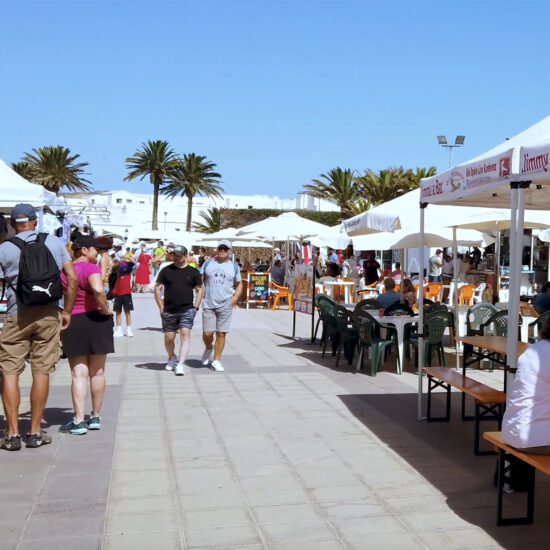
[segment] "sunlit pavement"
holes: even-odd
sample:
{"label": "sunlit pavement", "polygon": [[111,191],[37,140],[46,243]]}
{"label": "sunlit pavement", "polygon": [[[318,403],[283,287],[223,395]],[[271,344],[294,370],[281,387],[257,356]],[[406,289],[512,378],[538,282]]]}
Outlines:
{"label": "sunlit pavement", "polygon": [[[417,420],[415,367],[409,363],[403,376],[396,375],[395,356],[389,358],[375,378],[348,368],[343,359],[337,372],[330,352],[321,360],[319,346],[309,344],[310,318],[297,313],[297,341],[291,338],[292,312],[237,309],[223,358],[225,373],[218,373],[200,365],[202,350],[200,318],[194,328],[187,372],[182,378],[164,370],[165,356],[159,318],[152,295],[135,295],[134,338],[116,339],[117,353],[108,360],[108,388],[102,418],[102,430],[82,436],[58,435],[59,426],[72,418],[68,366],[63,360],[52,380],[44,427],[53,435],[53,445],[11,453],[0,451],[0,549],[175,548],[219,548],[300,550],[446,548],[547,548],[550,529],[550,484],[547,476],[537,476],[535,522],[532,526],[496,527],[496,490],[491,486],[497,458],[473,455],[473,423],[460,421],[458,394],[454,397],[451,423],[429,423]],[[22,377],[22,430],[27,430],[29,372]],[[502,383],[502,371],[475,373],[479,379],[498,388]],[[523,509],[525,494],[508,497],[511,513]],[[448,364],[454,361],[449,349]]]}

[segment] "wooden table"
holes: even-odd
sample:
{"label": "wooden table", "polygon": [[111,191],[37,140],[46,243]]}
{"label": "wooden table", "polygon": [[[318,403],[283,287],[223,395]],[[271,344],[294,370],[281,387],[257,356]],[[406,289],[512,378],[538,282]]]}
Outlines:
{"label": "wooden table", "polygon": [[[463,362],[463,375],[466,375],[466,367],[483,359],[488,359],[503,365],[504,369],[504,390],[506,393],[506,376],[508,368],[506,364],[507,344],[507,337],[499,336],[463,336],[455,338],[464,345]],[[518,358],[529,346],[529,343],[517,341],[517,354]],[[468,355],[473,356],[473,359],[468,360]],[[480,351],[473,349],[478,347]],[[502,359],[497,356],[502,356]]]}

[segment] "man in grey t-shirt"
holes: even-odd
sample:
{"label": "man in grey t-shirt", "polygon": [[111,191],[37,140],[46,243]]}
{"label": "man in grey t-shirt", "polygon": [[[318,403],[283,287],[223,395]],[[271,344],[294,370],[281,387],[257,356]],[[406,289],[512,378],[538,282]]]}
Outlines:
{"label": "man in grey t-shirt", "polygon": [[[202,300],[203,312],[203,340],[205,347],[202,358],[203,365],[208,365],[212,359],[211,367],[217,371],[224,371],[223,365],[220,360],[225,343],[226,334],[229,330],[233,309],[236,305],[242,289],[242,284],[239,267],[229,259],[232,244],[227,240],[222,240],[218,243],[217,256],[206,261],[202,267],[204,295]],[[214,343],[214,333],[217,335]]]}
{"label": "man in grey t-shirt", "polygon": [[[59,331],[68,328],[77,287],[77,279],[70,257],[62,243],[56,237],[48,236],[45,241],[45,245],[52,254],[60,271],[64,272],[67,282],[67,289],[64,304],[64,310],[60,314],[57,301],[42,305],[23,305],[18,299],[15,291],[19,274],[20,248],[8,240],[0,245],[0,278],[5,282],[8,305],[6,318],[0,337],[0,368],[3,374],[2,395],[7,424],[6,434],[0,440],[0,448],[14,452],[21,448],[21,437],[19,433],[18,418],[20,396],[19,387],[19,376],[24,369],[27,356],[31,353],[32,386],[30,395],[31,407],[31,422],[30,431],[27,435],[26,446],[32,448],[51,443],[51,437],[41,430],[41,421],[48,394],[49,384],[49,374],[54,371],[55,365],[59,358]],[[28,204],[18,204],[11,210],[11,223],[16,232],[16,237],[26,243],[34,241],[38,238],[35,231],[37,220],[34,208]]]}

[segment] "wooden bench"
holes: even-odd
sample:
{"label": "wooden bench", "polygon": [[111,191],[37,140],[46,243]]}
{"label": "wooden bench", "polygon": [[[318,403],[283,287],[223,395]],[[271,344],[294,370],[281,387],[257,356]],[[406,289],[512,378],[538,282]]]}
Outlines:
{"label": "wooden bench", "polygon": [[[485,420],[497,420],[499,430],[501,426],[503,411],[503,406],[506,402],[506,394],[457,372],[451,368],[445,367],[424,367],[423,371],[428,375],[428,393],[427,420],[433,422],[450,420],[451,392],[451,386],[462,392],[462,420],[475,420],[474,455],[494,454],[494,451],[480,451],[480,437],[479,422]],[[442,417],[431,417],[431,404],[432,390],[440,386],[447,391],[446,410],[446,415]],[[466,416],[465,411],[465,395],[472,397],[475,401],[475,416]]]}
{"label": "wooden bench", "polygon": [[[497,476],[498,495],[497,516],[497,525],[508,525],[529,524],[533,524],[534,508],[535,470],[538,470],[550,476],[550,455],[542,455],[526,453],[508,445],[503,442],[501,432],[484,432],[483,438],[494,445],[498,450],[499,454]],[[527,513],[525,517],[503,518],[502,514],[503,502],[503,490],[505,479],[505,474],[518,460],[524,462],[529,466],[528,470],[529,474],[527,496]],[[505,459],[510,464],[506,466]],[[511,460],[514,456],[516,460]]]}

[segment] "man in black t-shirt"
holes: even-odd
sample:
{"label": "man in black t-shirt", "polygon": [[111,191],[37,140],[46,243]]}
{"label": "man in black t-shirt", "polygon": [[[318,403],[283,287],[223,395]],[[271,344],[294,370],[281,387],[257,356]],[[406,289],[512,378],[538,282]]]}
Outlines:
{"label": "man in black t-shirt", "polygon": [[[200,306],[203,293],[201,275],[197,269],[187,264],[187,250],[184,246],[178,245],[173,248],[173,263],[166,266],[158,274],[155,286],[154,295],[161,315],[162,327],[165,339],[165,347],[168,354],[168,359],[165,369],[181,376],[186,372],[184,363],[189,350],[190,333],[192,328],[195,315]],[[178,356],[174,355],[175,347],[175,338],[178,331],[180,335],[180,347]],[[164,298],[160,293],[164,287]]]}
{"label": "man in black t-shirt", "polygon": [[363,267],[364,267],[364,271],[365,285],[367,286],[379,281],[380,277],[379,276],[380,264],[376,261],[374,253],[371,253],[368,260],[365,260]]}

